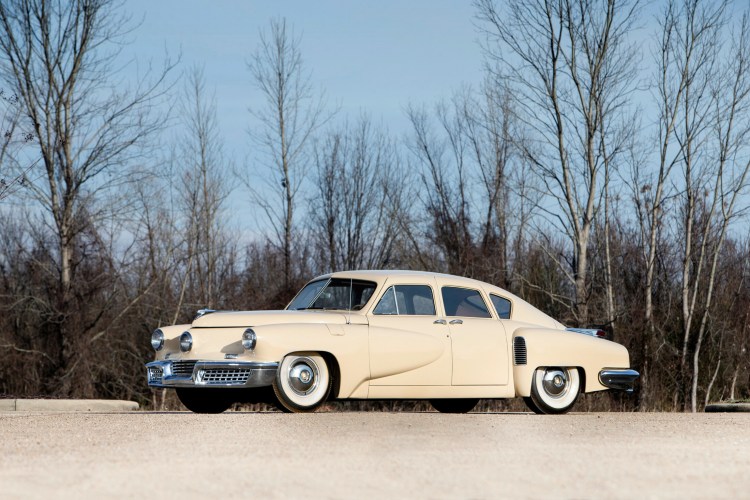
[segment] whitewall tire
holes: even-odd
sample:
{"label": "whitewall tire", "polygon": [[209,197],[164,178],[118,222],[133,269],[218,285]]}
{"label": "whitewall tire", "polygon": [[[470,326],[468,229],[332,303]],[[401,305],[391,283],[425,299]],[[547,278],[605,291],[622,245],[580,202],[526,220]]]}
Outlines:
{"label": "whitewall tire", "polygon": [[273,384],[273,388],[282,410],[290,412],[312,412],[325,402],[330,392],[332,385],[331,373],[325,359],[317,353],[297,353],[288,355],[282,360]]}
{"label": "whitewall tire", "polygon": [[525,398],[527,405],[534,413],[549,414],[562,414],[570,411],[576,401],[581,388],[581,379],[577,368],[569,367],[540,367],[535,370],[532,381],[531,394],[530,398]]}

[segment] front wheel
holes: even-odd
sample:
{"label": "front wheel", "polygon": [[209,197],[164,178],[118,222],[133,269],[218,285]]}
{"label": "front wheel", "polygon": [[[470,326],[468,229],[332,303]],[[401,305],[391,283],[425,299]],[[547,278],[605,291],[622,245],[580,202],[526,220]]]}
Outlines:
{"label": "front wheel", "polygon": [[332,378],[327,363],[323,357],[315,353],[303,353],[287,356],[282,360],[273,384],[273,388],[281,410],[288,412],[312,412],[325,402],[331,390],[332,384]]}
{"label": "front wheel", "polygon": [[196,413],[202,413],[217,414],[226,411],[234,402],[228,393],[221,389],[187,388],[176,388],[177,395],[181,403],[189,410]]}
{"label": "front wheel", "polygon": [[528,407],[537,414],[563,414],[568,412],[576,402],[580,389],[580,378],[578,370],[574,368],[552,367],[540,367],[535,370],[532,382],[530,398],[524,398]]}

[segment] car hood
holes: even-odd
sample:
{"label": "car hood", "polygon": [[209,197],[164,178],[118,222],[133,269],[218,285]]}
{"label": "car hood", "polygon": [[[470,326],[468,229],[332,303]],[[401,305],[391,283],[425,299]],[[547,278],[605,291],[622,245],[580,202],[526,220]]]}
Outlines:
{"label": "car hood", "polygon": [[347,324],[347,316],[353,316],[349,313],[325,311],[302,311],[278,310],[276,311],[223,311],[206,314],[193,321],[192,327],[212,328],[221,327],[245,327],[275,324],[317,323],[336,324]]}

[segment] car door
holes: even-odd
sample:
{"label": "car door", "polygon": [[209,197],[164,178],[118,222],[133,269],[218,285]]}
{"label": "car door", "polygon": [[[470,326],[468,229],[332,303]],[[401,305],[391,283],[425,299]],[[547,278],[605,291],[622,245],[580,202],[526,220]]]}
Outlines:
{"label": "car door", "polygon": [[453,386],[504,385],[508,384],[509,372],[506,333],[502,323],[493,317],[484,293],[480,289],[439,280],[441,299],[446,320],[450,331],[453,368],[451,381]]}
{"label": "car door", "polygon": [[451,343],[448,329],[438,317],[436,305],[436,288],[434,279],[426,278],[419,281],[397,280],[389,279],[368,315],[369,329],[371,386],[451,386]]}

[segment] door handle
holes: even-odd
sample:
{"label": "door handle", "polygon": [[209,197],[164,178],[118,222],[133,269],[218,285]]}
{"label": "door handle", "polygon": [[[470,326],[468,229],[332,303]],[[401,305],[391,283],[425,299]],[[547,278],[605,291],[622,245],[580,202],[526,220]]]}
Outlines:
{"label": "door handle", "polygon": [[449,324],[453,325],[454,324],[463,324],[463,321],[460,319],[453,319],[455,320],[451,320]]}
{"label": "door handle", "polygon": [[434,324],[445,325],[447,324],[445,319],[438,319],[433,322]]}

